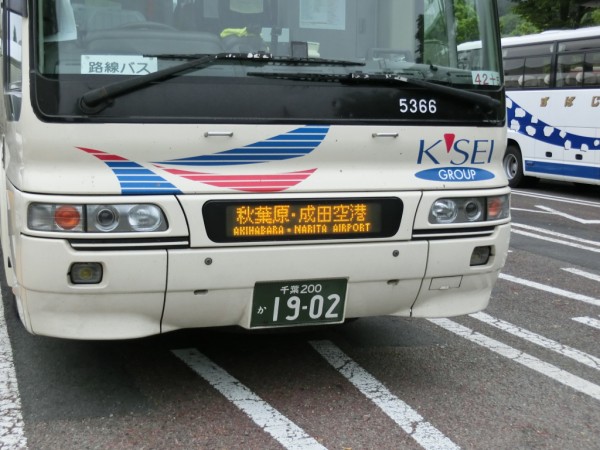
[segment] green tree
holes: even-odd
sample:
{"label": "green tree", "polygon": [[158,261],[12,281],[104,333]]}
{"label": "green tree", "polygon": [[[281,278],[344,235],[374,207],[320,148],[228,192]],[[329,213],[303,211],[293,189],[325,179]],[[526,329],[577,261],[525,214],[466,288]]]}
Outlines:
{"label": "green tree", "polygon": [[519,15],[511,12],[500,17],[500,29],[503,37],[512,36],[518,36],[530,34],[539,33],[541,30],[530,22]]}
{"label": "green tree", "polygon": [[478,21],[477,14],[471,5],[467,4],[466,0],[456,0],[454,8],[455,8],[454,12],[457,22],[457,42],[460,43],[475,40],[479,38]]}
{"label": "green tree", "polygon": [[594,14],[591,14],[598,8],[590,5],[594,3],[589,0],[512,0],[515,5],[513,12],[520,15],[541,30],[573,28],[578,28],[585,24],[587,26],[595,23],[588,20],[594,20]]}

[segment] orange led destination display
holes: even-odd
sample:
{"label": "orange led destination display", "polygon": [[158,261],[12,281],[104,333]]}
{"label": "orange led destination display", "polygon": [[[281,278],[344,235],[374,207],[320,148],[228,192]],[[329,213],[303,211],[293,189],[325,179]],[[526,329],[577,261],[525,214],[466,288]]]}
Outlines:
{"label": "orange led destination display", "polygon": [[375,204],[357,203],[344,202],[335,204],[306,203],[297,205],[292,204],[254,205],[243,205],[235,208],[235,216],[228,220],[228,236],[255,236],[322,235],[354,234],[359,233],[366,234],[380,231],[380,206]]}
{"label": "orange led destination display", "polygon": [[[374,237],[391,236],[397,231],[403,206],[399,199],[381,198],[383,199],[368,199],[314,200],[227,202],[209,202],[205,207],[205,220],[210,239],[217,241],[287,240],[312,239],[344,239],[370,236]],[[385,226],[384,217],[389,217],[392,223]],[[215,220],[221,224],[215,226]]]}

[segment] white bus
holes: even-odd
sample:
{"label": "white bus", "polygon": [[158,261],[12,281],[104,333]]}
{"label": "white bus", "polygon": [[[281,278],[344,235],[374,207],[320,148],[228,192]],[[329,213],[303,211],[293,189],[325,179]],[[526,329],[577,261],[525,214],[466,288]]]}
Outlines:
{"label": "white bus", "polygon": [[[495,0],[6,0],[2,7],[2,169],[0,173],[1,238],[4,267],[22,323],[30,333],[76,339],[117,339],[141,337],[192,327],[239,326],[249,329],[339,323],[351,318],[379,315],[438,317],[470,313],[485,308],[507,253],[510,230],[509,191],[501,163],[506,141],[506,116]],[[455,1],[475,26],[471,29],[483,43],[480,69],[464,70],[458,66]]]}
{"label": "white bus", "polygon": [[[525,178],[561,180],[585,184],[600,185],[600,26],[574,30],[549,31],[538,34],[518,37],[502,38],[502,43],[508,115],[508,145],[504,163],[506,173],[512,187],[518,186]],[[462,66],[474,69],[478,67],[479,52],[476,43],[464,43],[460,49]]]}

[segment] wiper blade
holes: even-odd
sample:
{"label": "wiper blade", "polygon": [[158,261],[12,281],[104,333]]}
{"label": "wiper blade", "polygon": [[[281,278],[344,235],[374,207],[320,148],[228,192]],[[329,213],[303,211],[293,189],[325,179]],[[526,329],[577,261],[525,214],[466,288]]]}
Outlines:
{"label": "wiper blade", "polygon": [[225,61],[247,61],[257,64],[267,63],[272,60],[272,56],[265,53],[246,53],[242,54],[234,53],[219,53],[221,54],[198,55],[187,62],[170,67],[138,77],[116,82],[87,92],[80,98],[79,103],[81,110],[87,113],[94,113],[103,109],[108,101],[147,86],[155,82],[163,81],[172,77],[180,75],[188,71],[195,70],[200,70]]}
{"label": "wiper blade", "polygon": [[171,54],[143,55],[149,57],[155,57],[163,59],[185,59],[189,61],[142,76],[113,83],[87,92],[80,98],[79,103],[81,110],[87,113],[95,113],[103,109],[108,101],[147,86],[155,82],[160,82],[192,70],[201,70],[216,64],[221,64],[225,62],[248,62],[252,64],[261,64],[309,66],[317,66],[321,65],[332,66],[364,66],[364,62],[316,58],[276,57],[271,54],[263,52],[255,53],[230,53],[185,55]]}
{"label": "wiper blade", "polygon": [[438,84],[430,81],[412,78],[396,75],[374,75],[357,73],[353,73],[351,76],[352,81],[379,82],[389,82],[393,84],[406,84],[424,88],[437,93],[464,100],[484,107],[490,109],[497,109],[502,105],[500,101],[482,94],[457,88],[452,86]]}
{"label": "wiper blade", "polygon": [[[311,66],[365,66],[366,62],[358,61],[333,59],[317,58],[311,57],[305,58],[286,56],[276,56],[264,52],[260,52],[255,54],[237,53],[223,53],[219,55],[224,59],[230,60],[253,61],[257,59],[266,60],[271,65]],[[145,54],[144,57],[155,57],[160,59],[187,60],[198,59],[206,55],[196,54]]]}
{"label": "wiper blade", "polygon": [[479,93],[468,91],[454,87],[434,83],[430,81],[406,77],[406,76],[386,74],[370,74],[358,72],[347,74],[294,73],[252,72],[248,72],[248,76],[305,81],[330,82],[337,82],[351,84],[373,84],[410,85],[424,88],[437,93],[466,101],[491,109],[496,109],[501,106],[501,102],[495,99]]}

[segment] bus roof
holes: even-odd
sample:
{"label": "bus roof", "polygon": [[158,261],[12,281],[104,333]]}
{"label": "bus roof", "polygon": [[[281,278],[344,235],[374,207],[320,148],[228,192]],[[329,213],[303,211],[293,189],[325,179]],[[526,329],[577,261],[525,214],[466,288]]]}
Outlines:
{"label": "bus roof", "polygon": [[[589,27],[576,29],[562,30],[550,30],[535,34],[517,36],[505,37],[501,39],[501,43],[502,47],[509,47],[527,44],[543,43],[586,38],[600,37],[600,26]],[[481,48],[481,41],[473,41],[463,43],[458,46],[458,51],[466,51]]]}
{"label": "bus roof", "polygon": [[507,47],[525,44],[553,42],[560,40],[566,40],[597,37],[600,37],[600,26],[594,26],[596,27],[591,27],[569,30],[550,30],[535,34],[520,36],[502,38],[502,47]]}

